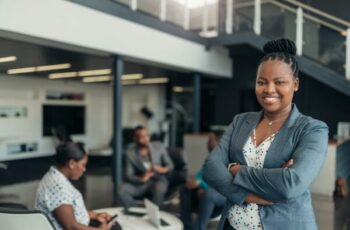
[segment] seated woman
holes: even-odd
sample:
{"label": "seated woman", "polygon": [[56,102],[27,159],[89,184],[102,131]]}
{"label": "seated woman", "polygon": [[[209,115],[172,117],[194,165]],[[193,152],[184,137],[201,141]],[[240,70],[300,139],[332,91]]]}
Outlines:
{"label": "seated woman", "polygon": [[[111,218],[107,213],[98,213],[91,211],[87,211],[81,194],[71,183],[69,180],[77,180],[82,176],[85,171],[88,160],[88,156],[82,146],[73,142],[67,142],[58,146],[56,150],[56,166],[51,166],[50,170],[45,174],[40,183],[37,191],[35,203],[35,208],[45,213],[53,224],[55,229],[76,230],[94,230],[98,229],[102,230],[113,229],[117,229],[120,227],[116,225],[112,227],[113,223],[108,223]],[[96,220],[100,223],[98,227],[89,227],[90,220]]]}

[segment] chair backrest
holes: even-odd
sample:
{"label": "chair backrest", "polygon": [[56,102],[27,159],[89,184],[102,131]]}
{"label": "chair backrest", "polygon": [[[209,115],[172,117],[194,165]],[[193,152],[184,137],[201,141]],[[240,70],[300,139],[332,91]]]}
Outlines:
{"label": "chair backrest", "polygon": [[0,229],[19,230],[24,230],[22,229],[31,230],[54,230],[54,228],[50,221],[48,219],[42,212],[38,211],[28,210],[24,210],[5,208],[0,208]]}

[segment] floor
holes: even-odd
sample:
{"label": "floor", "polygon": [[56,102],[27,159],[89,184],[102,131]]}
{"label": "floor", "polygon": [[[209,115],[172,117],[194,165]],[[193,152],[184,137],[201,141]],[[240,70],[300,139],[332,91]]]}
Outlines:
{"label": "floor", "polygon": [[[319,230],[350,230],[350,198],[346,199],[336,199],[314,195],[313,196],[313,202]],[[85,180],[77,183],[77,186],[83,190],[83,194],[85,199],[86,205],[88,209],[95,209],[113,206],[113,185],[109,169],[105,168],[106,169],[93,169],[86,175]],[[36,190],[39,180],[29,181],[6,186],[0,186],[0,202],[7,201],[13,201],[22,203],[26,205],[30,208],[32,208]],[[175,199],[173,203],[166,206],[165,210],[178,215],[178,202],[180,201]],[[216,229],[217,223],[214,221],[209,224],[208,229],[212,230]]]}

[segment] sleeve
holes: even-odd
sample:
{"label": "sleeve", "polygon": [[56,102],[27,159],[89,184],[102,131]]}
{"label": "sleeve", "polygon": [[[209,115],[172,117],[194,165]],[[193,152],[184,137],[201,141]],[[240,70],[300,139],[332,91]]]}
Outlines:
{"label": "sleeve", "polygon": [[224,134],[221,139],[220,142],[209,155],[206,160],[203,167],[204,177],[203,177],[206,182],[229,200],[235,204],[242,205],[246,197],[250,192],[238,185],[232,183],[233,177],[231,173],[227,169],[227,165],[230,163],[228,158],[229,150],[229,145],[232,133],[235,127],[237,115],[229,126]]}
{"label": "sleeve", "polygon": [[64,204],[73,205],[73,195],[65,185],[64,183],[60,183],[56,182],[57,183],[52,184],[46,192],[45,195],[45,202],[49,211],[52,212],[57,208],[62,205]]}
{"label": "sleeve", "polygon": [[195,177],[199,187],[203,189],[207,189],[208,188],[208,184],[203,180],[203,170],[201,170],[197,172],[196,177]]}
{"label": "sleeve", "polygon": [[268,169],[260,168],[261,169],[244,166],[241,166],[240,170],[234,178],[233,180],[233,184],[240,186],[264,198],[275,202],[294,198],[302,194],[306,191],[317,176],[322,167],[327,153],[328,135],[328,127],[323,122],[312,120],[306,126],[299,137],[299,141],[294,151],[292,157],[295,163],[289,168],[285,169],[279,168]]}
{"label": "sleeve", "polygon": [[174,169],[174,165],[166,149],[165,149],[163,145],[161,146],[162,156],[162,161],[164,164],[164,166],[168,167],[169,171],[169,172],[173,170]]}
{"label": "sleeve", "polygon": [[[139,178],[140,177],[135,174],[135,170],[134,167],[130,161],[129,157],[129,153],[127,152],[125,156],[125,177],[126,181],[127,181],[133,184],[140,184],[142,183]],[[130,151],[129,149],[128,151]]]}

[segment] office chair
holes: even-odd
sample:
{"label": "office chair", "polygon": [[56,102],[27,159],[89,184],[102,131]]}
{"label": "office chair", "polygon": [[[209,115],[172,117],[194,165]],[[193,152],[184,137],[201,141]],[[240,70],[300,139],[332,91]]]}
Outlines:
{"label": "office chair", "polygon": [[0,229],[23,230],[23,229],[30,230],[54,230],[54,228],[50,221],[48,219],[42,212],[38,211],[29,210],[25,210],[6,208],[0,208]]}

